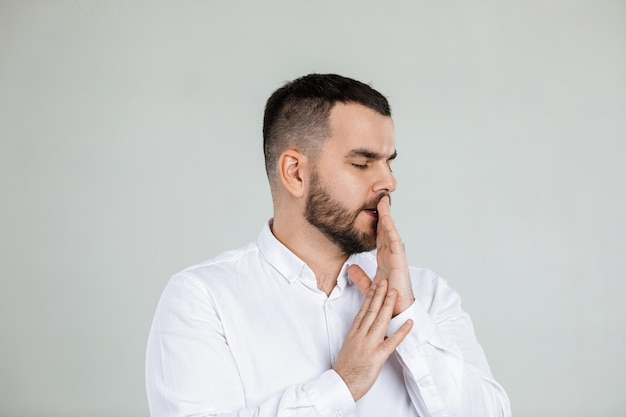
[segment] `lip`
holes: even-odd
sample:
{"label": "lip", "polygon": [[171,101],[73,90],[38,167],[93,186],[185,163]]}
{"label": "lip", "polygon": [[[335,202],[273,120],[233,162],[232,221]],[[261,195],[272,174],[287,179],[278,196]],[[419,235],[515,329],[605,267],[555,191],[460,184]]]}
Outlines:
{"label": "lip", "polygon": [[378,218],[378,213],[377,209],[364,209],[363,211],[367,213],[370,216],[376,219]]}

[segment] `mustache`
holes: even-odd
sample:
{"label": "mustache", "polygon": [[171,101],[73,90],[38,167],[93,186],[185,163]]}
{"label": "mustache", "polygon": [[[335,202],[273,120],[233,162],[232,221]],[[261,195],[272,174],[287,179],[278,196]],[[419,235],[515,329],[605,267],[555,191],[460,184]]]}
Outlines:
{"label": "mustache", "polygon": [[371,200],[366,203],[362,208],[363,210],[368,209],[376,209],[378,204],[383,197],[388,196],[389,200],[391,206],[391,194],[388,192],[381,192],[381,193]]}

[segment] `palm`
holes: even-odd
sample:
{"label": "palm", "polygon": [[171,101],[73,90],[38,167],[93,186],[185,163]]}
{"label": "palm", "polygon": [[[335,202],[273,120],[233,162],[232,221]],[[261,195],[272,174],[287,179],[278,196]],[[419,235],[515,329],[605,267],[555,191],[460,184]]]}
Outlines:
{"label": "palm", "polygon": [[388,280],[390,289],[396,289],[398,293],[398,298],[393,311],[394,316],[401,313],[413,303],[414,299],[409,275],[408,266],[403,243],[390,215],[390,203],[388,197],[383,197],[377,205],[378,215],[377,244],[377,270],[373,280],[370,282],[369,278],[360,268],[356,267],[350,271],[354,282],[358,285],[361,291],[365,293],[372,282],[377,283],[384,279]]}

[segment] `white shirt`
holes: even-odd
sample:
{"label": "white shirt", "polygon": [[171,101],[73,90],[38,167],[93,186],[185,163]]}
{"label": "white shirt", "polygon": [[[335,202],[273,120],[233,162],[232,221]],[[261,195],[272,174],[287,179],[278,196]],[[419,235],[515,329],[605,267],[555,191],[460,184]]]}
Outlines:
{"label": "white shirt", "polygon": [[347,265],[358,264],[373,278],[376,268],[376,258],[370,253],[352,255],[340,271],[336,286],[328,297],[317,288],[316,277],[310,268],[276,239],[266,224],[256,242],[185,270],[173,276],[164,290],[156,311],[147,346],[146,369],[147,393],[152,417],[213,416],[305,417],[312,416],[405,417],[510,416],[510,404],[505,392],[491,375],[484,353],[476,340],[469,316],[461,310],[459,295],[430,270],[410,268],[416,302],[391,321],[389,332],[393,332],[409,318],[414,320],[413,329],[388,360],[371,390],[356,403],[342,379],[332,368],[345,336],[363,300],[360,290],[347,278]]}

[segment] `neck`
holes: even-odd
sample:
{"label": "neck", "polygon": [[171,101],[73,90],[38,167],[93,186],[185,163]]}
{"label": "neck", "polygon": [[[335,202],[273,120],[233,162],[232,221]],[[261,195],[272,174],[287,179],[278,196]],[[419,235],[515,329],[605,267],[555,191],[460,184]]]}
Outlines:
{"label": "neck", "polygon": [[276,238],[309,266],[316,276],[318,289],[329,295],[337,283],[337,278],[341,269],[349,256],[343,252],[321,232],[303,219],[297,220],[276,215],[272,223],[272,232]]}

